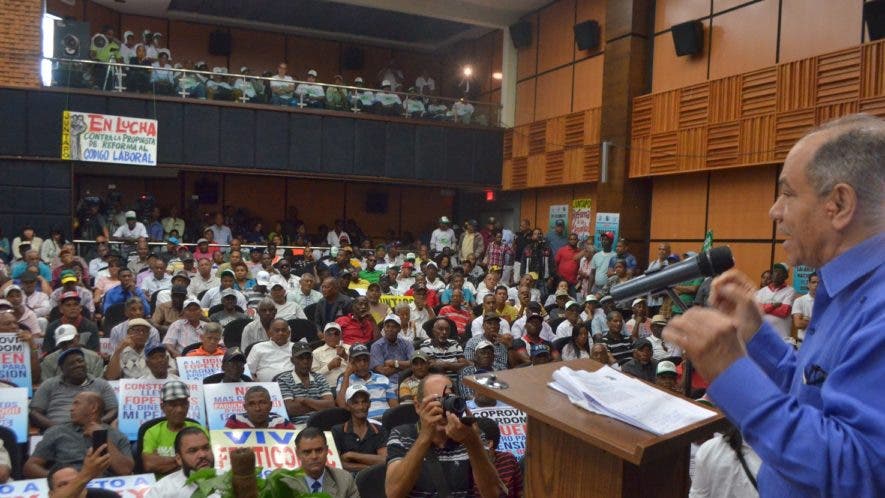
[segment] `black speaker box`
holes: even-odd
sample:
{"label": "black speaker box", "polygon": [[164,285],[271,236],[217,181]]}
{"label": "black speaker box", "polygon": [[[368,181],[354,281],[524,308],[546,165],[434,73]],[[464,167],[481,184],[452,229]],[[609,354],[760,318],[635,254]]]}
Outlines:
{"label": "black speaker box", "polygon": [[363,50],[357,47],[344,47],[341,54],[341,65],[344,70],[362,70],[364,65],[364,57]]}
{"label": "black speaker box", "polygon": [[863,8],[863,18],[867,26],[870,41],[876,41],[885,38],[885,0],[875,0],[864,3]]}
{"label": "black speaker box", "polygon": [[367,213],[380,214],[385,214],[388,210],[388,194],[380,192],[370,192],[366,194],[366,201],[365,210]]}
{"label": "black speaker box", "polygon": [[574,25],[574,34],[576,43],[579,50],[594,50],[599,47],[600,39],[600,30],[598,22],[593,19]]}
{"label": "black speaker box", "polygon": [[515,48],[520,49],[529,47],[532,42],[532,29],[533,27],[531,23],[527,21],[521,21],[509,27],[510,34]]}
{"label": "black speaker box", "polygon": [[89,23],[76,21],[64,20],[56,20],[54,26],[54,46],[53,57],[58,58],[81,59],[90,59],[90,55],[91,39],[89,33]]}
{"label": "black speaker box", "polygon": [[696,55],[701,53],[703,49],[703,22],[696,20],[674,25],[671,28],[672,35],[677,56],[692,55]]}
{"label": "black speaker box", "polygon": [[209,42],[209,54],[219,56],[229,56],[231,52],[232,39],[230,33],[219,31],[210,33]]}

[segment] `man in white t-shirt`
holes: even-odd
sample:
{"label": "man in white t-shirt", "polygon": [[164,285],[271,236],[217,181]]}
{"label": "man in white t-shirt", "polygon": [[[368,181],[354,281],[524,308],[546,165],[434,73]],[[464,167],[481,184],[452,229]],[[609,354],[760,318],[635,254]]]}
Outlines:
{"label": "man in white t-shirt", "polygon": [[592,292],[597,293],[607,284],[608,278],[607,272],[609,267],[609,262],[616,257],[616,253],[612,250],[613,236],[612,232],[607,232],[600,235],[602,250],[594,254],[591,260],[591,279],[593,282],[593,287]]}
{"label": "man in white t-shirt", "polygon": [[273,81],[270,82],[271,94],[271,104],[280,105],[296,105],[297,103],[294,97],[295,86],[293,78],[287,74],[288,65],[284,62],[282,62],[278,65],[277,74],[272,77]]}
{"label": "man in white t-shirt", "polygon": [[414,85],[418,93],[424,95],[432,95],[435,91],[435,82],[433,78],[429,75],[427,69],[423,69],[421,74],[416,80]]}
{"label": "man in white t-shirt", "polygon": [[790,337],[792,304],[795,298],[795,292],[792,287],[786,284],[789,273],[789,266],[785,263],[777,263],[772,266],[771,275],[772,280],[769,285],[760,289],[756,293],[756,300],[762,307],[763,319],[772,325],[785,340]]}
{"label": "man in white t-shirt", "polygon": [[143,223],[137,221],[137,216],[135,212],[130,210],[125,213],[126,223],[116,229],[112,236],[112,240],[121,241],[130,244],[134,244],[140,238],[148,238],[148,234],[146,228]]}
{"label": "man in white t-shirt", "polygon": [[433,254],[442,252],[445,247],[448,247],[454,251],[455,250],[456,240],[454,231],[451,227],[450,219],[446,216],[442,216],[439,220],[439,227],[432,232],[430,243],[430,249]]}
{"label": "man in white t-shirt", "polygon": [[807,285],[808,293],[797,298],[793,303],[792,310],[792,321],[797,330],[797,338],[799,342],[804,341],[805,331],[812,316],[812,311],[817,288],[819,283],[819,278],[816,272],[809,275]]}
{"label": "man in white t-shirt", "polygon": [[316,70],[310,69],[307,74],[307,82],[298,84],[295,93],[299,100],[299,104],[303,104],[303,106],[315,108],[325,108],[325,91],[321,85],[316,84],[318,74]]}

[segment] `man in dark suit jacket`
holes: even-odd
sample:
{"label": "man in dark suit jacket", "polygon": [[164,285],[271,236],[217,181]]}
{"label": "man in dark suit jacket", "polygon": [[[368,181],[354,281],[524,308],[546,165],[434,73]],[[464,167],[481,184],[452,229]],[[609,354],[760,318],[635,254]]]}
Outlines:
{"label": "man in dark suit jacket", "polygon": [[315,312],[313,319],[319,330],[323,330],[326,324],[333,321],[338,317],[346,315],[352,300],[348,297],[340,294],[338,284],[335,278],[329,277],[322,282],[320,289],[323,298],[316,303]]}
{"label": "man in dark suit jacket", "polygon": [[296,454],[305,473],[305,478],[287,482],[294,489],[301,492],[326,493],[333,498],[359,498],[359,493],[354,479],[348,471],[327,467],[328,448],[325,435],[321,430],[313,427],[307,427],[297,434],[295,441]]}

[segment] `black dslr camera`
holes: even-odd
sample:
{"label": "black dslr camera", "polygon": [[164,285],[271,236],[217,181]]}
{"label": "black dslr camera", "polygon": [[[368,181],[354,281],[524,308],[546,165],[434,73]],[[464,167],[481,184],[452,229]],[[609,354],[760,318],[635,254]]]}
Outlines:
{"label": "black dslr camera", "polygon": [[444,390],[440,399],[440,401],[443,411],[443,416],[446,417],[448,413],[453,413],[460,421],[466,425],[472,425],[475,420],[475,417],[467,415],[467,408],[466,401],[461,397],[452,392],[452,388],[447,386]]}

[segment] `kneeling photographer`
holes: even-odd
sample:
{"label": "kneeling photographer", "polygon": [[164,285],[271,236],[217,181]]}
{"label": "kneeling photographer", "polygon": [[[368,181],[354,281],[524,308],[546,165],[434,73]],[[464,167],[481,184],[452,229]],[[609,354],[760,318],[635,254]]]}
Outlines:
{"label": "kneeling photographer", "polygon": [[463,399],[452,394],[452,382],[444,375],[433,374],[423,378],[417,390],[416,410],[420,418],[419,423],[398,426],[391,431],[388,441],[388,462],[385,487],[388,498],[423,497],[474,497],[473,490],[478,489],[482,498],[497,498],[505,490],[473,424],[474,419],[470,415]]}

